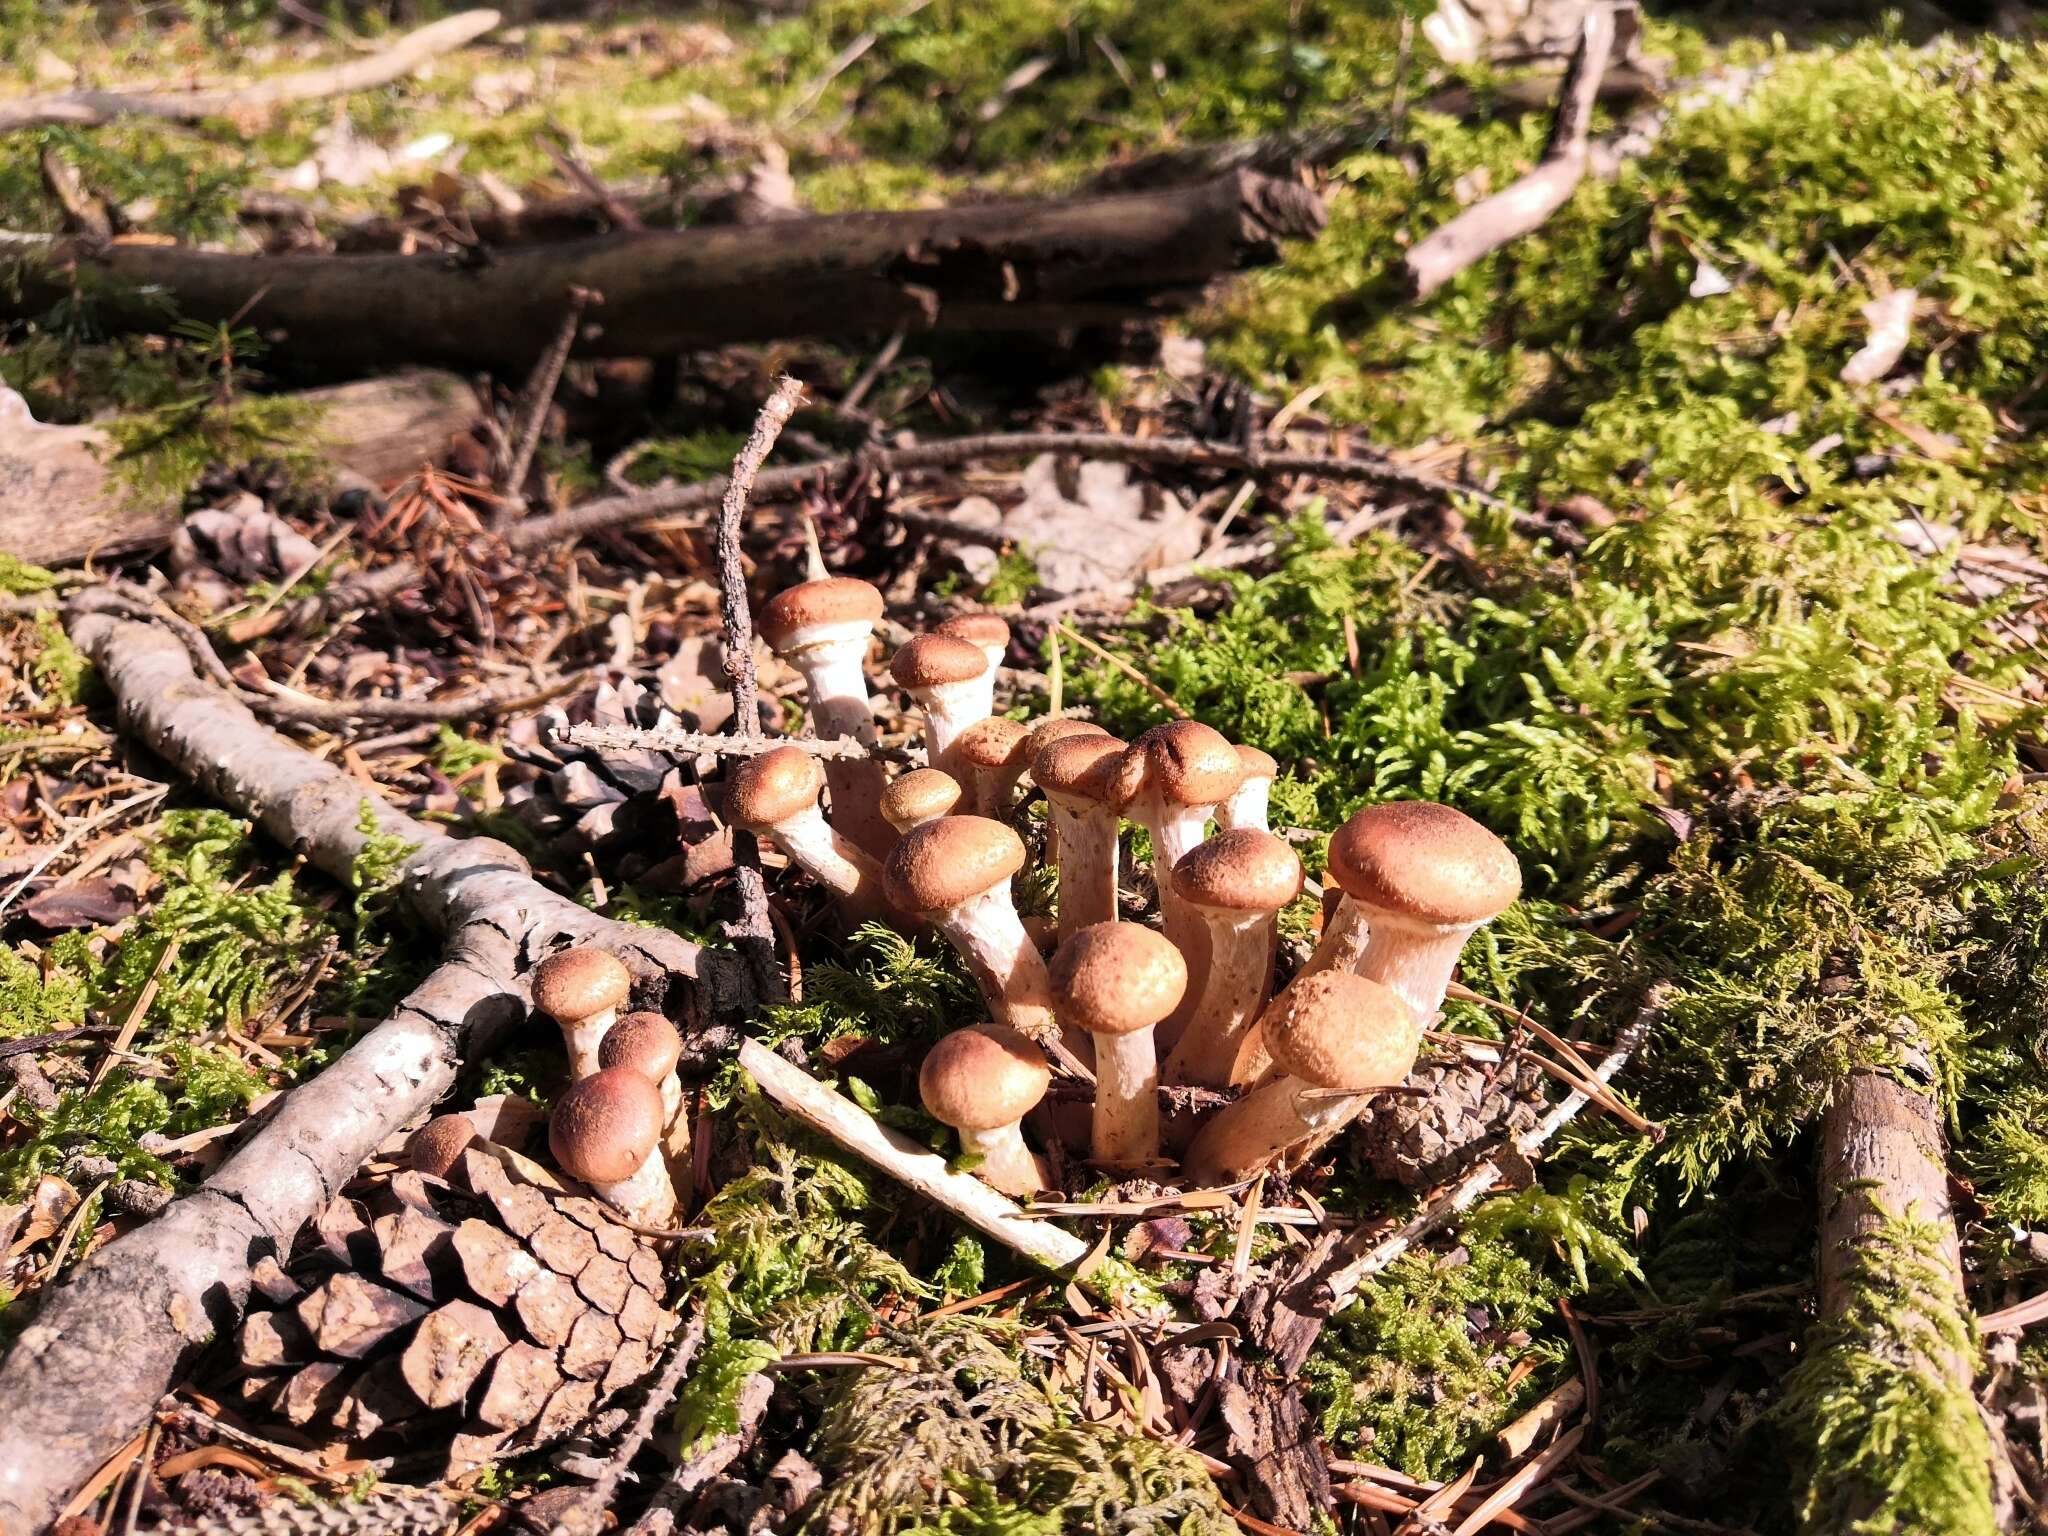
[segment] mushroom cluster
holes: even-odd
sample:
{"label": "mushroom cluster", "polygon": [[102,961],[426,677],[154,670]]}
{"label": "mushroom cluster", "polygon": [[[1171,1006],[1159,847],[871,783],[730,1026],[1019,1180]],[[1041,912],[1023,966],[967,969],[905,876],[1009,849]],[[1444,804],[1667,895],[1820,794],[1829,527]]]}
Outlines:
{"label": "mushroom cluster", "polygon": [[[918,1076],[926,1111],[957,1132],[970,1165],[992,1186],[1017,1197],[1050,1188],[1063,1159],[1111,1173],[1200,1184],[1238,1181],[1306,1155],[1346,1126],[1376,1093],[1406,1080],[1469,937],[1519,897],[1521,871],[1507,846],[1469,816],[1434,802],[1392,802],[1362,807],[1329,838],[1324,925],[1313,951],[1287,976],[1279,918],[1307,887],[1295,847],[1267,826],[1276,760],[1195,720],[1179,719],[1124,742],[1088,722],[1058,716],[1031,723],[995,715],[995,680],[1011,636],[1000,616],[971,613],[907,641],[886,668],[919,720],[929,766],[889,775],[881,756],[822,759],[795,741],[747,759],[726,777],[723,812],[828,891],[849,923],[881,919],[943,936],[978,982],[987,1016],[939,1040]],[[661,1133],[678,1115],[674,1053],[643,1013],[620,1019],[629,979],[591,952],[569,951],[543,966],[535,998],[562,1023],[576,1081],[557,1108],[553,1147],[563,1167],[646,1225],[670,1219],[675,1196],[660,1154]],[[869,649],[883,601],[867,583],[835,577],[792,587],[765,606],[762,633],[810,689],[807,716],[816,734],[872,745],[877,737]],[[1012,882],[1040,866],[1056,875],[1056,922],[1020,912]],[[1147,862],[1127,865],[1126,830],[1144,830]]]}

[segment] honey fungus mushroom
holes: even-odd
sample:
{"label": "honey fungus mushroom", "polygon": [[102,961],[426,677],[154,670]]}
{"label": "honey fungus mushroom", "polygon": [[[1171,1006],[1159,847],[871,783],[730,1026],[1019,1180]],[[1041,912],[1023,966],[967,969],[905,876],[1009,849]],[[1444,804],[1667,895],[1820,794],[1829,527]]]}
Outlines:
{"label": "honey fungus mushroom", "polygon": [[950,814],[959,806],[964,792],[962,786],[952,775],[936,768],[925,767],[906,773],[892,782],[882,796],[882,814],[899,835]]}
{"label": "honey fungus mushroom", "polygon": [[1251,827],[1222,832],[1197,847],[1177,864],[1171,877],[1175,893],[1191,914],[1206,924],[1208,938],[1192,1005],[1166,1070],[1168,1082],[1221,1088],[1251,1083],[1263,1074],[1267,1057],[1256,1027],[1269,998],[1277,951],[1277,913],[1301,894],[1304,878],[1300,860],[1282,839]]}
{"label": "honey fungus mushroom", "polygon": [[991,716],[965,729],[954,743],[948,759],[948,769],[963,785],[972,786],[974,814],[1000,819],[1007,812],[1017,782],[1029,765],[1027,753],[1031,732],[1023,723],[1001,716]]}
{"label": "honey fungus mushroom", "polygon": [[1055,1011],[1064,1026],[1085,1030],[1093,1040],[1096,1079],[1090,1143],[1093,1160],[1110,1165],[1142,1165],[1158,1159],[1160,1145],[1159,1072],[1153,1029],[1180,1003],[1189,977],[1181,952],[1156,931],[1134,924],[1108,922],[1081,929],[1060,946],[1049,967]]}
{"label": "honey fungus mushroom", "polygon": [[571,1080],[584,1078],[599,1070],[598,1050],[630,993],[631,977],[625,966],[609,953],[587,946],[576,946],[547,957],[534,970],[532,989],[535,1005],[561,1026],[569,1059]]}
{"label": "honey fungus mushroom", "polygon": [[935,626],[933,633],[951,638],[966,640],[982,649],[992,673],[1001,666],[1011,641],[1011,630],[1008,622],[995,613],[983,611],[961,614],[948,619]]}
{"label": "honey fungus mushroom", "polygon": [[726,817],[738,826],[768,837],[795,864],[839,898],[851,917],[873,917],[887,910],[876,860],[831,825],[817,801],[827,779],[816,757],[797,746],[780,746],[744,762],[733,774],[726,787]]}
{"label": "honey fungus mushroom", "polygon": [[1049,841],[1057,845],[1059,933],[1063,940],[1086,927],[1114,920],[1118,914],[1118,818],[1112,803],[1115,779],[1126,744],[1104,733],[1067,734],[1045,745],[1032,760],[1031,775],[1046,799],[1050,823]]}
{"label": "honey fungus mushroom", "polygon": [[571,1085],[557,1100],[549,1125],[550,1148],[561,1169],[585,1183],[630,1221],[646,1226],[665,1227],[672,1221],[676,1207],[675,1191],[660,1146],[664,1120],[661,1092],[646,1076],[627,1068],[615,1067],[599,1071]]}
{"label": "honey fungus mushroom", "polygon": [[995,671],[981,645],[943,634],[927,634],[914,637],[895,653],[889,666],[893,680],[918,704],[924,717],[928,761],[935,766],[945,767],[951,747],[964,730],[992,714]]}
{"label": "honey fungus mushroom", "polygon": [[[874,627],[885,611],[881,593],[870,583],[855,578],[835,577],[806,582],[778,593],[763,606],[758,626],[773,651],[805,677],[812,731],[821,738],[850,738],[870,747],[876,742],[874,713],[864,662]],[[842,834],[877,858],[885,856],[895,839],[878,808],[887,783],[885,764],[873,758],[835,758],[825,765],[835,821]]]}
{"label": "honey fungus mushroom", "polygon": [[661,1094],[665,1127],[673,1124],[681,1109],[682,1093],[678,1070],[682,1052],[682,1038],[671,1021],[658,1012],[635,1012],[621,1019],[606,1036],[599,1053],[600,1069],[624,1068],[638,1072],[656,1084]]}
{"label": "honey fungus mushroom", "polygon": [[977,1175],[1004,1193],[1021,1199],[1051,1186],[1051,1176],[1043,1160],[1029,1149],[1022,1136],[1021,1119],[1043,1099],[1051,1075],[1044,1055],[1031,1040],[1018,1031],[1000,1025],[983,1024],[944,1036],[928,1053],[919,1072],[920,1095],[929,1114],[958,1131],[964,1150],[981,1155]]}

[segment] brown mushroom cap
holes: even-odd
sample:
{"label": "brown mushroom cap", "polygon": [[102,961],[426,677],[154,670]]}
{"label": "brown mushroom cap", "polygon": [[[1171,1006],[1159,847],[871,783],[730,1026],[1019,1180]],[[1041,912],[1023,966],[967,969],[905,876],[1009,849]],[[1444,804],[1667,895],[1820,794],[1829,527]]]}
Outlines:
{"label": "brown mushroom cap", "polygon": [[1042,746],[1032,758],[1031,771],[1034,781],[1048,794],[1107,803],[1113,791],[1126,745],[1108,734],[1069,734]]}
{"label": "brown mushroom cap", "polygon": [[1195,847],[1178,862],[1169,876],[1176,895],[1196,906],[1243,912],[1272,912],[1284,907],[1302,892],[1304,877],[1301,861],[1282,838],[1257,829],[1243,828],[1222,832]]}
{"label": "brown mushroom cap", "polygon": [[1172,1013],[1183,999],[1188,979],[1185,961],[1178,948],[1161,934],[1135,923],[1107,922],[1082,928],[1061,944],[1048,966],[1056,1013],[1062,1022],[1096,1034],[1121,1035],[1151,1027]]}
{"label": "brown mushroom cap", "polygon": [[889,901],[907,912],[938,912],[958,905],[1012,878],[1023,866],[1026,851],[1017,833],[1001,822],[974,816],[948,816],[911,829],[888,856],[883,870]]}
{"label": "brown mushroom cap", "polygon": [[579,945],[548,957],[533,971],[532,992],[536,1006],[558,1022],[572,1023],[624,1004],[630,992],[631,975],[620,961],[602,950]]}
{"label": "brown mushroom cap", "polygon": [[744,829],[770,828],[815,806],[826,781],[823,767],[815,756],[795,746],[781,746],[744,762],[728,780],[725,798],[726,818]]}
{"label": "brown mushroom cap", "polygon": [[1271,755],[1255,747],[1240,744],[1235,747],[1243,772],[1243,780],[1263,778],[1271,779],[1277,776],[1279,765]]}
{"label": "brown mushroom cap", "polygon": [[635,1012],[620,1019],[606,1035],[599,1048],[598,1061],[602,1069],[618,1067],[636,1071],[658,1084],[676,1069],[681,1056],[682,1044],[678,1031],[666,1017],[657,1012]]}
{"label": "brown mushroom cap", "polygon": [[1364,905],[1430,924],[1457,926],[1488,921],[1517,900],[1521,884],[1520,868],[1512,852],[1499,838],[1471,818],[1447,806],[1429,802],[1403,801],[1367,807],[1354,814],[1329,840],[1328,862],[1331,878],[1349,895]]}
{"label": "brown mushroom cap", "polygon": [[1116,774],[1112,800],[1119,810],[1127,808],[1149,789],[1156,789],[1167,803],[1188,807],[1221,804],[1241,783],[1245,771],[1235,748],[1215,729],[1194,720],[1178,720],[1144,731],[1125,752]]}
{"label": "brown mushroom cap", "polygon": [[475,1126],[465,1115],[445,1114],[431,1119],[408,1139],[405,1149],[408,1162],[415,1171],[444,1180],[460,1162],[463,1152],[479,1139]]}
{"label": "brown mushroom cap", "polygon": [[920,768],[907,773],[890,783],[879,800],[882,816],[900,833],[925,821],[948,815],[958,803],[963,793],[961,785],[950,775],[936,768]]}
{"label": "brown mushroom cap", "polygon": [[1041,721],[1033,727],[1027,753],[1034,762],[1038,754],[1053,743],[1070,737],[1084,735],[1107,737],[1110,733],[1093,722],[1065,716],[1056,716]]}
{"label": "brown mushroom cap", "polygon": [[1043,1053],[1026,1035],[1005,1026],[984,1024],[950,1033],[933,1046],[920,1068],[919,1089],[925,1108],[939,1121],[962,1130],[990,1130],[1016,1122],[1043,1098],[1051,1076]]}
{"label": "brown mushroom cap", "polygon": [[964,640],[979,647],[997,647],[1006,649],[1010,643],[1011,631],[1009,624],[997,614],[986,612],[972,612],[949,618],[936,626],[932,632],[938,635]]}
{"label": "brown mushroom cap", "polygon": [[1021,722],[1006,717],[991,716],[977,722],[961,733],[955,740],[949,752],[960,761],[981,768],[996,768],[1021,765],[1030,737],[1030,729]]}
{"label": "brown mushroom cap", "polygon": [[561,1169],[588,1184],[614,1183],[630,1176],[656,1145],[665,1126],[661,1092],[652,1080],[629,1068],[615,1067],[595,1073],[572,1084],[556,1101],[549,1127],[550,1148]]}
{"label": "brown mushroom cap", "polygon": [[988,671],[988,659],[979,646],[953,636],[931,633],[914,637],[895,653],[890,662],[891,677],[903,688],[917,690],[970,681]]}
{"label": "brown mushroom cap", "polygon": [[1321,1088],[1355,1091],[1392,1086],[1406,1079],[1420,1045],[1422,1026],[1414,1011],[1391,988],[1345,971],[1322,971],[1294,980],[1261,1022],[1266,1047],[1277,1070]]}
{"label": "brown mushroom cap", "polygon": [[881,592],[869,582],[856,578],[836,577],[806,582],[776,594],[762,607],[758,623],[760,632],[774,650],[781,652],[803,631],[815,627],[860,622],[872,623],[882,617],[885,608]]}

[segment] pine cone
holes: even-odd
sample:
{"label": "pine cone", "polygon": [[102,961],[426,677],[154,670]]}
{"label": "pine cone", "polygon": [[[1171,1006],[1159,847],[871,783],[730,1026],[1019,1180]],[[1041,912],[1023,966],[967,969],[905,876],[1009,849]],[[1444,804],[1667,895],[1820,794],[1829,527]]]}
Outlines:
{"label": "pine cone", "polygon": [[1376,1176],[1414,1188],[1429,1188],[1456,1176],[1502,1132],[1518,1132],[1534,1124],[1543,1107],[1541,1068],[1523,1058],[1502,1065],[1455,1060],[1418,1064],[1404,1086],[1422,1091],[1378,1096],[1370,1102],[1359,1125],[1355,1143]]}
{"label": "pine cone", "polygon": [[527,826],[573,858],[610,849],[657,845],[670,852],[675,848],[680,803],[691,795],[668,756],[643,751],[601,752],[572,745],[567,738],[570,724],[589,722],[647,728],[691,725],[663,704],[654,688],[628,678],[599,684],[591,695],[514,723],[504,742],[511,757],[537,771],[531,780],[507,790],[506,806]]}
{"label": "pine cone", "polygon": [[304,1503],[292,1498],[271,1497],[250,1511],[208,1511],[179,1522],[176,1528],[190,1536],[442,1536],[460,1524],[461,1509],[454,1501],[434,1490],[424,1489],[401,1497],[381,1490],[366,1498],[324,1503]]}
{"label": "pine cone", "polygon": [[520,1181],[489,1152],[471,1147],[454,1172],[452,1185],[411,1170],[397,1174],[363,1206],[339,1197],[316,1219],[304,1249],[289,1271],[272,1263],[259,1267],[255,1291],[271,1308],[250,1313],[242,1326],[233,1385],[251,1417],[270,1415],[304,1434],[331,1435],[366,1455],[431,1452],[447,1476],[549,1444],[576,1430],[649,1370],[675,1324],[663,1305],[667,1277],[655,1248],[596,1202]]}

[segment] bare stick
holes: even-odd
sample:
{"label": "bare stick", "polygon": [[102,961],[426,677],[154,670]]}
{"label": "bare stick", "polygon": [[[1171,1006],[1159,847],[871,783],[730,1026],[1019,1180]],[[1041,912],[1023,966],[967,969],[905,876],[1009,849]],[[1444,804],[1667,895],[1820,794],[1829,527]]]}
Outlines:
{"label": "bare stick", "polygon": [[449,17],[406,34],[386,50],[330,67],[243,84],[200,90],[81,91],[0,101],[0,133],[54,123],[84,128],[102,126],[124,116],[141,116],[174,121],[193,121],[372,89],[406,77],[433,58],[466,45],[496,27],[501,17],[496,10],[472,10]]}
{"label": "bare stick", "polygon": [[739,1062],[772,1101],[812,1130],[852,1152],[923,1197],[1026,1258],[1056,1272],[1072,1271],[1089,1253],[1088,1243],[1050,1222],[1027,1219],[1014,1202],[973,1176],[952,1171],[941,1156],[876,1121],[868,1112],[750,1038],[740,1045]]}
{"label": "bare stick", "polygon": [[1404,258],[1408,282],[1416,297],[1426,296],[1491,252],[1536,230],[1568,200],[1585,175],[1588,160],[1587,139],[1593,106],[1614,40],[1615,24],[1612,6],[1604,3],[1591,6],[1584,19],[1582,35],[1563,84],[1550,138],[1536,169],[1495,195],[1481,200],[1416,244]]}
{"label": "bare stick", "polygon": [[525,510],[524,488],[552,404],[586,309],[602,302],[602,296],[584,286],[571,285],[562,325],[532,372],[521,406],[521,417],[512,455],[499,484],[508,499],[499,520],[508,521]]}
{"label": "bare stick", "polygon": [[[752,620],[742,557],[740,531],[754,483],[768,454],[802,397],[802,384],[788,376],[779,379],[735,461],[722,495],[716,540],[724,634],[724,659],[736,733],[746,737],[759,737],[758,689]],[[779,1000],[783,990],[775,959],[774,935],[754,834],[734,826],[732,834],[735,881],[740,905],[740,919],[727,925],[727,934],[753,967],[757,990],[764,999]]]}
{"label": "bare stick", "polygon": [[749,757],[790,746],[824,760],[854,760],[871,759],[913,767],[926,765],[927,757],[922,748],[868,745],[849,737],[815,738],[695,732],[673,727],[642,728],[592,723],[572,724],[566,736],[569,744],[601,751],[654,751],[679,756],[717,755],[727,757]]}

